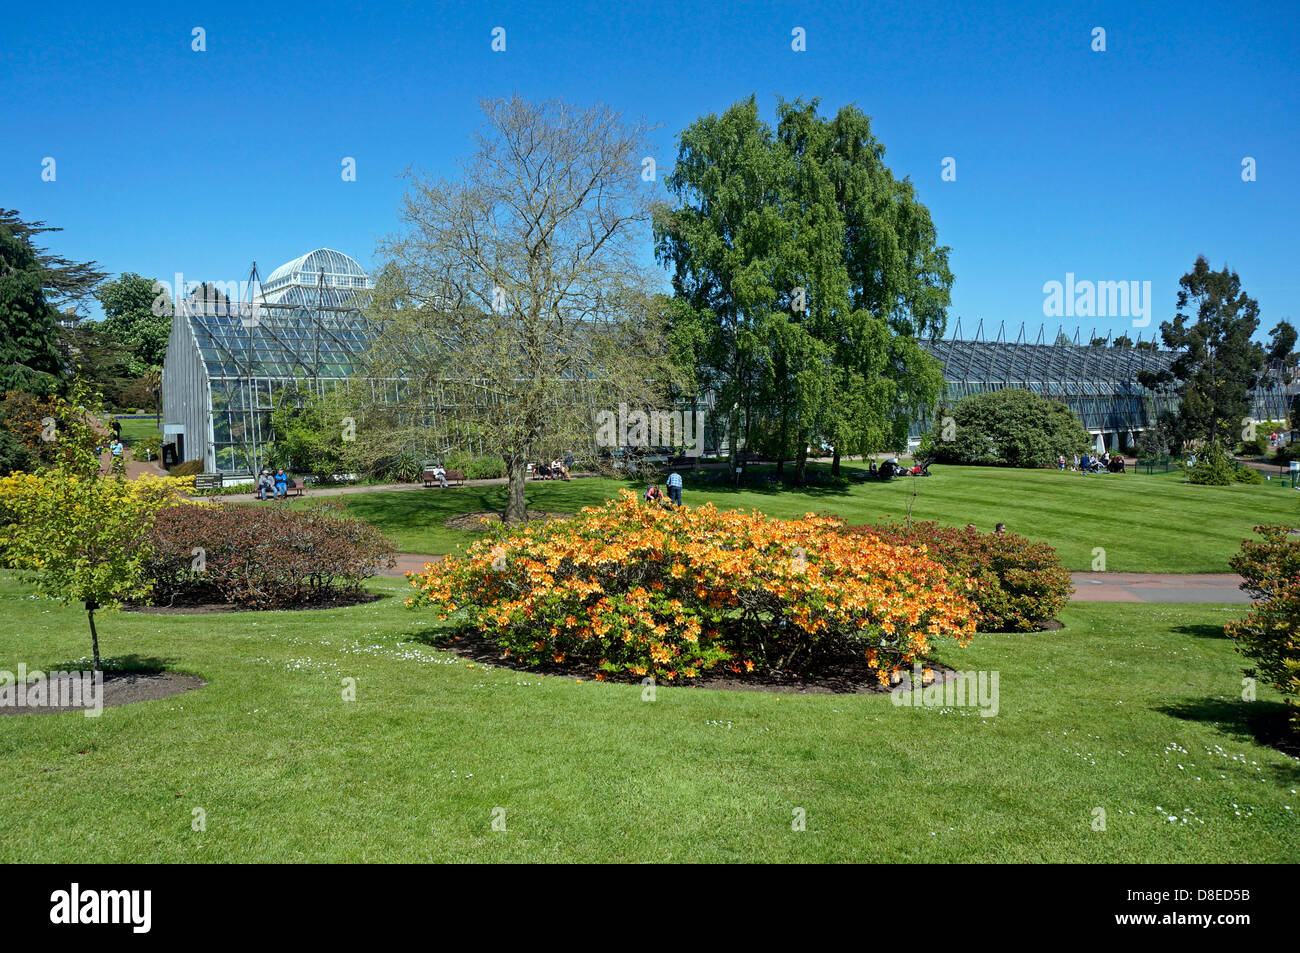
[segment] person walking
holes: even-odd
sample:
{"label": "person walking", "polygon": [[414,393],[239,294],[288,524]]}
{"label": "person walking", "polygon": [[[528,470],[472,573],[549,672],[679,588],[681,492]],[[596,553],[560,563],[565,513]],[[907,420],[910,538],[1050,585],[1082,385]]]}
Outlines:
{"label": "person walking", "polygon": [[109,447],[111,456],[111,472],[120,474],[125,472],[124,450],[125,450],[123,443],[118,439],[114,438]]}
{"label": "person walking", "polygon": [[667,478],[667,485],[669,497],[673,505],[679,507],[682,505],[682,491],[683,481],[680,473],[674,470]]}

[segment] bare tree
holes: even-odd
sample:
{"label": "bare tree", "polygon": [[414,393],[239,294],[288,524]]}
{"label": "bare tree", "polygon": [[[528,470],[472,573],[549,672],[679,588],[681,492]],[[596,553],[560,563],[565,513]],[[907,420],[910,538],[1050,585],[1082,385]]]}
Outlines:
{"label": "bare tree", "polygon": [[650,279],[638,253],[649,248],[649,224],[656,203],[654,185],[642,180],[642,158],[650,152],[644,123],[628,124],[606,105],[582,109],[555,100],[534,104],[516,98],[483,102],[485,122],[456,182],[408,173],[410,187],[402,207],[402,231],[380,244],[380,254],[392,261],[381,274],[369,314],[380,330],[369,351],[372,375],[408,379],[429,414],[436,444],[453,445],[468,437],[501,453],[510,480],[506,522],[526,521],[525,493],[526,465],[540,454],[590,451],[594,444],[594,414],[620,403],[655,406],[675,377],[650,299]]}

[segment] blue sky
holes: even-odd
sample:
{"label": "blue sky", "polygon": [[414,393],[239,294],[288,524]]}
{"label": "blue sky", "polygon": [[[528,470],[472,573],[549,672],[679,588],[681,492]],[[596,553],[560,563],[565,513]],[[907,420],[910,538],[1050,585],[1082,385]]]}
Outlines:
{"label": "blue sky", "polygon": [[[1234,268],[1261,305],[1264,330],[1281,318],[1300,319],[1296,229],[1299,218],[1300,4],[996,3],[570,3],[272,4],[40,5],[2,0],[0,204],[66,229],[48,243],[69,257],[98,260],[107,271],[228,281],[244,279],[254,258],[262,274],[315,246],[335,247],[372,266],[375,241],[394,229],[405,167],[452,174],[479,120],[479,98],[507,95],[603,102],[659,125],[657,162],[670,166],[682,127],[756,92],[765,117],[773,121],[777,97],[821,97],[825,113],[853,101],[868,113],[896,174],[910,176],[933,214],[956,276],[949,326],[960,316],[963,329],[1061,322],[1043,317],[1043,283],[1054,280],[1151,281],[1154,327],[1174,312],[1176,283],[1199,253]],[[1134,333],[1129,317],[1067,319],[1090,330]],[[491,52],[491,30],[506,28],[507,52]],[[357,182],[341,180],[344,156],[357,159]],[[956,159],[957,181],[940,181],[944,156]],[[192,28],[206,29],[206,52],[191,51]],[[1242,182],[1241,162],[1256,159],[1257,181]],[[793,28],[806,30],[806,52],[791,51]],[[42,160],[56,159],[56,181],[41,181]],[[1095,26],[1106,30],[1106,52],[1091,50]]]}

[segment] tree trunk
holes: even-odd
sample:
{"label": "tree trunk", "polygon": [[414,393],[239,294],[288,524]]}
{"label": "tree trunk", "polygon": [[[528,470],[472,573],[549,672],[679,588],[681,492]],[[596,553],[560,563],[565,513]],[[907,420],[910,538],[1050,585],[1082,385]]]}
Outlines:
{"label": "tree trunk", "polygon": [[101,668],[100,659],[100,655],[97,634],[94,617],[94,612],[97,606],[93,601],[88,601],[84,604],[87,610],[90,629],[92,637],[93,656],[94,662],[93,669],[98,672]]}
{"label": "tree trunk", "polygon": [[739,475],[737,471],[739,464],[739,409],[737,404],[729,411],[728,424],[729,464],[731,481],[734,485],[739,486]]}
{"label": "tree trunk", "polygon": [[840,476],[841,460],[838,447],[833,451],[832,460],[831,474],[834,478]]}
{"label": "tree trunk", "polygon": [[[751,445],[751,438],[752,416],[747,405],[745,409],[745,424],[744,447],[746,455],[748,457],[748,450]],[[737,482],[737,487],[741,483],[738,477]]]}
{"label": "tree trunk", "polygon": [[806,435],[801,434],[795,464],[795,483],[800,486],[804,485],[806,478],[806,469],[808,454],[807,442],[803,439]]}
{"label": "tree trunk", "polygon": [[522,457],[506,458],[509,487],[508,501],[503,519],[507,526],[527,521],[526,498],[526,465]]}

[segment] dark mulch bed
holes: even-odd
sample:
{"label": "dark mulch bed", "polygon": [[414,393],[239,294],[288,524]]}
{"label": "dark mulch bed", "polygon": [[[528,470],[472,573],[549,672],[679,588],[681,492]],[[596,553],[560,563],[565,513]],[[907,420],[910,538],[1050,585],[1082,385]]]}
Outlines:
{"label": "dark mulch bed", "polygon": [[[817,673],[791,673],[772,671],[741,676],[728,673],[718,673],[698,679],[659,684],[709,689],[809,694],[887,694],[895,686],[882,686],[864,658],[846,657]],[[431,646],[483,664],[523,672],[594,680],[599,670],[592,666],[577,664],[526,665],[503,653],[495,643],[480,635],[463,633],[458,635],[441,635],[422,640]],[[942,665],[930,664],[938,680],[946,681],[955,675],[955,671]],[[640,684],[637,678],[617,678],[606,674],[607,681]]]}
{"label": "dark mulch bed", "polygon": [[123,607],[125,611],[163,615],[206,614],[255,611],[292,611],[340,608],[370,603],[386,597],[382,594],[361,590],[355,593],[335,594],[327,598],[304,604],[268,607],[266,608],[227,603],[180,603],[163,606],[139,605],[127,605]]}
{"label": "dark mulch bed", "polygon": [[[198,676],[162,671],[107,671],[103,673],[102,707],[112,707],[171,697],[201,688],[208,683]],[[0,709],[0,715],[33,715],[85,710],[93,706],[30,706],[22,707],[3,705]],[[66,674],[48,680],[51,693],[58,688],[58,683],[67,680]]]}
{"label": "dark mulch bed", "polygon": [[[465,531],[480,531],[485,528],[482,520],[486,519],[490,523],[500,523],[502,519],[502,513],[498,511],[484,511],[461,514],[448,518],[444,523],[448,528]],[[527,510],[528,521],[568,520],[573,518],[573,514],[569,513],[534,510]]]}

